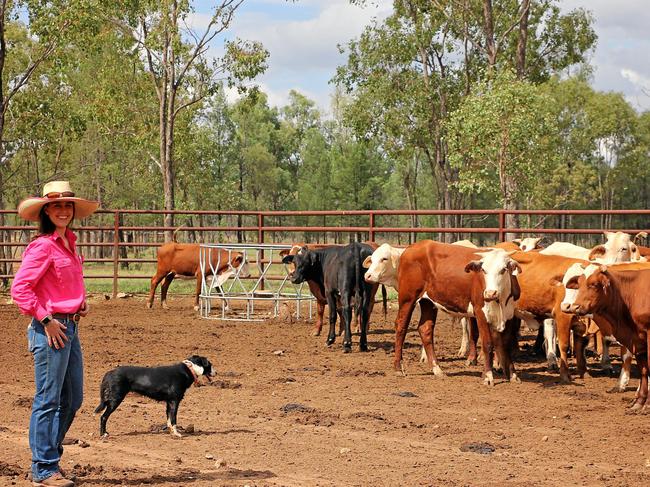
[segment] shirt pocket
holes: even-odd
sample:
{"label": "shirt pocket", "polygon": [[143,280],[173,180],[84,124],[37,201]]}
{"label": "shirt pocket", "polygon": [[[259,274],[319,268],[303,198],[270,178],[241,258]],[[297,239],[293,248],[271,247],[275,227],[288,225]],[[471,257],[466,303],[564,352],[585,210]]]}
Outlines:
{"label": "shirt pocket", "polygon": [[53,263],[56,274],[60,282],[64,283],[69,282],[74,279],[75,273],[75,267],[72,260],[68,257],[57,257],[53,259]]}

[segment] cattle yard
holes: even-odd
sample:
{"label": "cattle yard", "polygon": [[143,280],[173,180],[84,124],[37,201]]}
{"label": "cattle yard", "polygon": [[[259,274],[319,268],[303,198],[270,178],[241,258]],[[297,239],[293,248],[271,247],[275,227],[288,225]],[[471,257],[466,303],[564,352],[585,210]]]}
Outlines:
{"label": "cattle yard", "polygon": [[[359,336],[354,334],[352,353],[342,354],[342,336],[331,348],[325,345],[326,335],[311,336],[312,322],[277,318],[261,322],[232,322],[204,320],[192,308],[192,298],[171,295],[168,311],[158,306],[146,310],[146,295],[106,301],[102,294],[90,296],[91,314],[80,324],[85,363],[85,401],[68,435],[64,468],[79,475],[78,485],[240,486],[417,485],[543,486],[572,485],[640,486],[650,484],[650,450],[646,447],[650,426],[647,415],[630,413],[627,407],[633,400],[638,378],[621,394],[607,393],[616,383],[616,377],[605,375],[594,357],[588,358],[589,377],[561,385],[557,372],[547,372],[546,359],[531,352],[534,335],[525,329],[515,359],[521,383],[508,383],[497,373],[494,388],[482,385],[482,365],[468,366],[456,355],[461,333],[443,313],[436,328],[436,351],[445,377],[436,377],[419,361],[420,339],[412,323],[406,338],[403,359],[407,375],[396,375],[392,368],[396,302],[392,300],[386,323],[377,306],[370,320],[369,352],[359,352]],[[98,438],[99,419],[91,414],[99,400],[99,383],[104,372],[120,364],[158,365],[178,362],[194,353],[207,356],[217,368],[215,382],[190,389],[180,407],[177,421],[186,431],[182,439],[163,431],[165,405],[137,396],[129,396],[111,419],[108,440]],[[26,433],[33,389],[32,369],[25,336],[26,319],[2,296],[0,318],[10,332],[3,335],[2,367],[8,371],[0,381],[3,406],[0,412],[0,436],[3,446],[0,468],[0,485],[25,485],[29,456]],[[617,371],[620,364],[617,347],[612,354]]]}

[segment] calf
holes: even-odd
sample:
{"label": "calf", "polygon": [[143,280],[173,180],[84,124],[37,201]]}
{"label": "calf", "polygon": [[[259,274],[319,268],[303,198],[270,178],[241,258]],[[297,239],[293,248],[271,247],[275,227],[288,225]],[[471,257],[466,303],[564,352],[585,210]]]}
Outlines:
{"label": "calf", "polygon": [[194,303],[194,309],[199,310],[199,299],[203,278],[212,274],[214,268],[218,277],[221,285],[231,274],[237,274],[242,277],[248,277],[248,263],[244,261],[242,253],[220,249],[210,249],[210,256],[211,264],[207,262],[204,274],[200,268],[200,244],[185,244],[173,242],[164,243],[158,250],[157,257],[157,272],[151,279],[151,284],[147,307],[152,308],[156,288],[160,282],[164,280],[161,287],[161,304],[163,308],[167,308],[166,300],[168,288],[176,275],[196,278],[196,289]]}
{"label": "calf", "polygon": [[418,330],[427,352],[428,362],[435,374],[438,367],[435,353],[433,336],[438,309],[461,316],[476,317],[485,360],[484,384],[494,385],[492,363],[494,350],[492,342],[497,342],[497,351],[507,379],[518,381],[512,361],[512,332],[516,327],[514,316],[514,303],[520,297],[516,275],[520,268],[505,251],[498,249],[480,253],[472,249],[426,240],[409,246],[401,256],[398,273],[399,309],[396,321],[395,356],[393,365],[395,370],[404,372],[402,365],[402,349],[409,323],[416,304],[420,302],[421,314]]}
{"label": "calf", "polygon": [[604,265],[597,268],[588,276],[583,275],[574,277],[567,283],[567,287],[578,291],[574,301],[569,310],[579,315],[591,314],[604,317],[611,325],[614,336],[634,354],[641,376],[640,385],[631,409],[648,409],[648,359],[650,355],[650,302],[647,291],[650,286],[650,270],[618,270]]}
{"label": "calf", "polygon": [[294,255],[288,255],[283,258],[283,263],[288,264],[292,263],[295,269],[290,274],[290,280],[295,284],[312,281],[316,284],[320,293],[324,295],[330,308],[330,324],[327,342],[328,346],[333,344],[336,336],[335,332],[337,301],[340,300],[342,320],[344,327],[344,337],[343,348],[346,353],[351,352],[352,299],[356,298],[357,310],[357,316],[361,316],[360,345],[361,351],[367,351],[367,329],[371,305],[373,299],[372,290],[373,286],[363,280],[363,272],[362,263],[365,258],[372,254],[373,249],[368,245],[355,242],[345,246],[324,248],[312,250],[304,246]]}
{"label": "calf", "polygon": [[[322,290],[318,282],[311,280],[306,280],[309,290],[316,300],[317,306],[317,313],[312,335],[317,336],[321,334],[324,318],[325,307],[327,304],[327,299]],[[312,250],[332,247],[335,245],[327,244],[294,244],[291,249],[282,250],[278,253],[282,258],[284,263],[288,265],[290,274],[295,270],[295,266],[291,258],[285,260],[285,257],[295,255],[304,247]],[[374,307],[375,297],[380,284],[378,283],[373,283],[371,291],[372,297],[370,307],[370,315]],[[382,285],[382,292],[384,319],[386,319],[387,309],[387,300],[386,289]],[[337,302],[337,312],[341,326],[343,323],[341,312],[340,302]],[[356,320],[358,324],[357,332],[360,331],[360,316],[356,315]],[[369,242],[365,243],[372,248],[376,248],[376,244]]]}

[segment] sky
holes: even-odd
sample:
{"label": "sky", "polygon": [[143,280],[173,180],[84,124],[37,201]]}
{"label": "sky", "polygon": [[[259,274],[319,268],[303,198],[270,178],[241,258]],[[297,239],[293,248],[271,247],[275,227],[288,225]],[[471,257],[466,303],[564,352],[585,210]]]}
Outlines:
{"label": "sky", "polygon": [[[328,81],[335,75],[337,66],[346,63],[346,56],[338,52],[337,45],[358,37],[373,18],[383,19],[391,13],[393,0],[369,0],[366,8],[351,6],[349,0],[246,0],[237,12],[229,34],[243,39],[260,41],[270,53],[268,70],[256,79],[256,83],[268,96],[270,106],[281,106],[287,104],[289,91],[294,89],[314,101],[324,113],[328,114],[333,87]],[[563,11],[581,7],[591,11],[594,17],[594,27],[598,37],[598,42],[590,63],[595,67],[593,85],[596,90],[620,92],[637,111],[650,110],[650,7],[650,0],[560,0],[559,4]],[[194,3],[198,12],[193,21],[199,27],[207,18],[208,6],[214,2],[200,0]],[[219,46],[214,46],[213,53],[219,53]]]}

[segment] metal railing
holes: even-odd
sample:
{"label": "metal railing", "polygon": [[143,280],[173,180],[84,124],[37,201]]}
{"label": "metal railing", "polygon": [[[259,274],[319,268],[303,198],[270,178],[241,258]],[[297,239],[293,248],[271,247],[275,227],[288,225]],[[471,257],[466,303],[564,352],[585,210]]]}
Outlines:
{"label": "metal railing", "polygon": [[[423,238],[444,239],[445,235],[461,238],[474,237],[481,245],[505,240],[507,234],[569,236],[565,238],[583,243],[589,241],[586,236],[599,234],[606,230],[617,230],[633,233],[650,228],[650,210],[480,210],[363,210],[341,211],[266,211],[100,210],[73,228],[80,237],[78,246],[86,256],[85,262],[112,264],[112,272],[86,277],[112,279],[114,296],[119,292],[119,279],[150,279],[152,275],[120,274],[120,267],[132,263],[156,263],[155,256],[141,258],[142,249],[155,249],[164,243],[166,234],[175,231],[185,233],[185,240],[208,243],[284,243],[289,242],[340,243],[353,240],[386,241],[404,244]],[[13,267],[20,262],[20,255],[37,228],[19,219],[15,210],[0,210],[0,277],[6,284],[13,276]],[[506,227],[506,215],[514,215],[525,221],[517,227]],[[166,214],[173,214],[177,224],[170,227],[160,223]],[[450,225],[444,218],[458,223]],[[185,220],[179,230],[180,219]],[[316,218],[321,224],[313,224]],[[136,258],[128,255],[136,252]]]}

